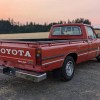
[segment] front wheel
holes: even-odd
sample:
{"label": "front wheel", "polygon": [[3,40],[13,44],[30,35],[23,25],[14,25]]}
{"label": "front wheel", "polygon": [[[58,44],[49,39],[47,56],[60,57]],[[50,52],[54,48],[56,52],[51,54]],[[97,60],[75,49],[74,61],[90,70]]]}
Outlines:
{"label": "front wheel", "polygon": [[97,61],[100,62],[100,55],[96,57]]}

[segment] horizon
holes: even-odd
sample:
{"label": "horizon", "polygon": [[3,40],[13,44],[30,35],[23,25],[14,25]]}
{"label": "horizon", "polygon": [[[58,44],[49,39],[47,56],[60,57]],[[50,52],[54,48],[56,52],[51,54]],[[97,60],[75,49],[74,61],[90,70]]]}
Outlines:
{"label": "horizon", "polygon": [[14,19],[15,22],[19,22],[18,21],[23,24],[25,24],[27,22],[34,22],[42,24],[46,22],[47,23],[53,22],[57,22],[61,20],[63,21],[72,20],[78,18],[82,18],[89,19],[91,22],[93,26],[98,27],[100,28],[100,21],[99,23],[100,14],[98,12],[100,9],[100,5],[99,7],[100,1],[98,0],[83,0],[85,1],[76,0],[72,1],[68,0],[62,0],[64,1],[58,0],[29,0],[31,1],[23,0],[5,0],[6,1],[2,0],[0,2],[0,19],[8,20],[6,19],[10,18]]}

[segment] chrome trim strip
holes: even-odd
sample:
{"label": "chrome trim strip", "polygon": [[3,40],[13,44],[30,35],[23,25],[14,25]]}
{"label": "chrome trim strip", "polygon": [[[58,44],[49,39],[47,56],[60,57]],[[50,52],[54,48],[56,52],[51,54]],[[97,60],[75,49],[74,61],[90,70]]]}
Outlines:
{"label": "chrome trim strip", "polygon": [[77,56],[82,56],[87,54],[89,53],[82,53],[84,54],[80,54]]}
{"label": "chrome trim strip", "polygon": [[89,52],[90,53],[98,52],[96,51],[98,50]]}
{"label": "chrome trim strip", "polygon": [[61,59],[57,60],[50,62],[42,64],[42,65],[46,65],[51,64],[56,62],[63,61],[65,59]]}
{"label": "chrome trim strip", "polygon": [[96,52],[100,52],[97,50],[95,51],[88,52],[86,53],[80,54],[77,56],[80,56],[92,53]]}

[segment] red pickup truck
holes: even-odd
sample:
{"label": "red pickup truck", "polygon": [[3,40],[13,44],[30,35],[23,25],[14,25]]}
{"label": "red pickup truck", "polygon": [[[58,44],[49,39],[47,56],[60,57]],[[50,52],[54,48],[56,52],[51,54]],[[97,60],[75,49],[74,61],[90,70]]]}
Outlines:
{"label": "red pickup truck", "polygon": [[82,24],[62,24],[58,25],[53,25],[50,31],[49,38],[47,39],[32,39],[6,40],[0,40],[0,72],[4,74],[11,75],[27,79],[32,80],[35,82],[38,82],[47,78],[47,72],[49,71],[53,71],[54,75],[58,77],[62,80],[66,81],[71,80],[74,74],[75,69],[75,65],[82,62],[95,58],[98,60],[96,61],[100,61],[100,39],[96,37],[96,34],[91,26]]}

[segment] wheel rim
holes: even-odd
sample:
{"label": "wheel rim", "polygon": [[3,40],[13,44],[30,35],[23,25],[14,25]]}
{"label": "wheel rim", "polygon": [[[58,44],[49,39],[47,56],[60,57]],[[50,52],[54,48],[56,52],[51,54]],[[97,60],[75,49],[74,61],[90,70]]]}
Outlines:
{"label": "wheel rim", "polygon": [[66,67],[66,73],[69,77],[70,76],[73,74],[74,66],[74,65],[72,61],[68,61],[70,62],[67,62]]}

